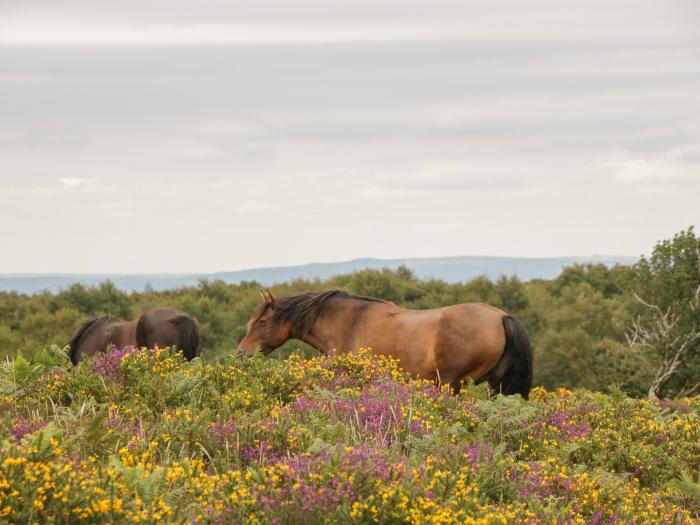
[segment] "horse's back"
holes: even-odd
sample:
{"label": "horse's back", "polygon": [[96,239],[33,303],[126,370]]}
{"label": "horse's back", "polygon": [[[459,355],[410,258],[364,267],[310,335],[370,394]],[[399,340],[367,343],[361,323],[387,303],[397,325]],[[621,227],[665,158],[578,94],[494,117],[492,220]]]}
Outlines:
{"label": "horse's back", "polygon": [[115,344],[119,346],[120,332],[120,326],[124,323],[121,320],[109,317],[104,317],[86,321],[77,331],[69,343],[70,358],[75,365],[84,358],[94,355],[99,352],[105,351],[110,344]]}
{"label": "horse's back", "polygon": [[417,310],[395,308],[397,312],[388,314],[387,319],[389,323],[393,321],[400,323],[405,331],[409,332],[413,338],[419,333],[427,333],[448,332],[457,337],[472,339],[476,337],[490,337],[497,333],[503,334],[502,319],[506,314],[501,310],[488,304],[472,302],[431,309]]}
{"label": "horse's back", "polygon": [[403,309],[391,304],[379,304],[365,314],[369,318],[362,324],[364,329],[353,337],[354,346],[370,346],[375,351],[398,357],[404,368],[416,377],[433,378],[438,372],[450,381],[468,374],[474,376],[484,374],[495,365],[503,351],[505,342],[502,320],[505,312],[484,303],[464,303],[439,308],[420,310]]}
{"label": "horse's back", "polygon": [[148,311],[139,318],[136,333],[137,345],[151,348],[155,346],[165,347],[174,346],[183,351],[185,357],[189,360],[200,354],[200,341],[199,330],[196,322],[190,315],[183,311],[172,307],[159,307]]}

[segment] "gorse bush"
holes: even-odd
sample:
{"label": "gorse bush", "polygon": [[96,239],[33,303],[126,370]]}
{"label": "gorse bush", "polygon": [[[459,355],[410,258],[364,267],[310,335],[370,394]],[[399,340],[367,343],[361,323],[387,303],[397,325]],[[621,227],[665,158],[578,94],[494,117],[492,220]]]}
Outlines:
{"label": "gorse bush", "polygon": [[467,385],[457,398],[427,382],[408,380],[395,360],[365,352],[306,360],[294,355],[284,360],[228,357],[217,362],[187,361],[171,349],[130,349],[107,352],[71,368],[54,351],[25,364],[9,360],[0,370],[0,522],[23,523],[261,523],[284,524],[345,523],[583,523],[692,524],[699,517],[697,472],[700,468],[700,402],[697,398],[653,402],[629,398],[619,390],[607,395],[585,391],[533,389],[530,403],[516,397],[492,396],[485,385]]}

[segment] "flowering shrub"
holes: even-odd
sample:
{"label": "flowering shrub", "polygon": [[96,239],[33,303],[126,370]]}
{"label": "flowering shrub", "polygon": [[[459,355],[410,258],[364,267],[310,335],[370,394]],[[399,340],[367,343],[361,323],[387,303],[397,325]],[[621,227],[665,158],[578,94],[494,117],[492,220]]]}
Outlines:
{"label": "flowering shrub", "polygon": [[293,356],[286,360],[231,357],[221,363],[189,362],[171,349],[129,349],[102,354],[69,369],[46,367],[21,383],[13,382],[10,362],[0,373],[0,522],[45,523],[250,523],[295,524],[335,523],[606,524],[696,524],[700,511],[700,401],[696,398],[654,402],[583,391],[533,389],[529,403],[515,397],[492,396],[484,385],[466,385],[458,397],[428,382],[408,380],[396,361],[362,350],[354,354],[306,360]]}

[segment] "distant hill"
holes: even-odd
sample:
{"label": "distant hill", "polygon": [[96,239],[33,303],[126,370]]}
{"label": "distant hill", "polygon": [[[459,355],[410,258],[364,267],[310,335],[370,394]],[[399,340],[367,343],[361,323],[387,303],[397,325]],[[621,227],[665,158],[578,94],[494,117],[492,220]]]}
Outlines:
{"label": "distant hill", "polygon": [[633,264],[637,259],[633,257],[608,257],[602,256],[546,258],[493,257],[487,256],[461,256],[456,257],[392,259],[361,259],[331,263],[313,263],[295,266],[263,268],[204,274],[0,274],[0,291],[15,291],[25,294],[30,294],[45,290],[56,292],[74,283],[92,286],[109,279],[119,288],[126,291],[143,291],[146,286],[158,291],[196,285],[200,279],[219,280],[234,284],[244,281],[255,281],[267,286],[296,278],[323,279],[364,269],[396,268],[401,265],[405,265],[415,271],[419,278],[437,278],[451,283],[470,280],[482,274],[494,280],[501,275],[516,275],[523,281],[535,279],[552,279],[558,276],[562,268],[577,263],[601,263],[611,266],[617,264]]}

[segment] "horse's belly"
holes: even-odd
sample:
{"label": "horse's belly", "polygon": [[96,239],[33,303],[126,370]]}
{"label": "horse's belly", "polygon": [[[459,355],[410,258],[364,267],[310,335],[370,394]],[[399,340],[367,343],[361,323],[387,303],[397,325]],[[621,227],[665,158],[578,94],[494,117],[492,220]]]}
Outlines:
{"label": "horse's belly", "polygon": [[483,375],[480,370],[492,367],[501,355],[505,342],[500,311],[480,305],[457,305],[450,307],[425,311],[408,311],[368,325],[354,338],[352,351],[362,347],[370,347],[374,353],[390,355],[398,359],[402,367],[414,377],[432,379],[438,376],[449,382],[471,374]]}
{"label": "horse's belly", "polygon": [[355,338],[349,351],[354,351],[360,348],[369,348],[374,354],[388,355],[398,359],[401,367],[414,377],[419,378],[435,378],[435,363],[432,340],[425,331],[418,331],[411,328],[402,326],[398,323],[392,323],[393,326],[376,327]]}

